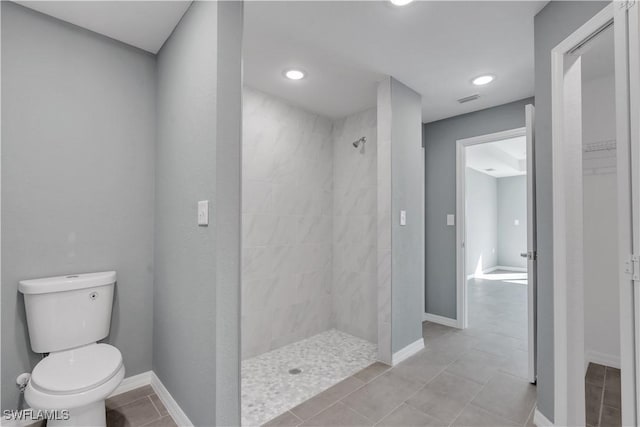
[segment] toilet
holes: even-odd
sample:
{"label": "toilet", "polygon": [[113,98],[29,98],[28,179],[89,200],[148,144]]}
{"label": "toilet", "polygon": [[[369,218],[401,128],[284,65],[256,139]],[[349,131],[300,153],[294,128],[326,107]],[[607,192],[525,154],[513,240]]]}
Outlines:
{"label": "toilet", "polygon": [[106,426],[105,400],[118,386],[124,377],[125,371],[120,350],[110,345],[97,342],[109,335],[116,273],[109,271],[97,273],[82,274],[20,281],[18,290],[23,293],[31,348],[35,353],[50,353],[35,366],[25,390],[25,400],[32,409],[47,411],[48,415],[54,413],[57,419],[48,419],[47,426]]}

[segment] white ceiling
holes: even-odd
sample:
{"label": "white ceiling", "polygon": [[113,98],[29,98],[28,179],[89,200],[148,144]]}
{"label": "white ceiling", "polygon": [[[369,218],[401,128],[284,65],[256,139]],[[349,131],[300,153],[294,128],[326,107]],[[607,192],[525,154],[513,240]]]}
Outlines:
{"label": "white ceiling", "polygon": [[[428,122],[486,108],[531,96],[534,88],[534,15],[548,2],[514,1],[417,1],[405,7],[395,7],[384,1],[311,1],[289,2],[245,1],[244,68],[245,82],[252,87],[281,97],[294,104],[330,117],[340,117],[375,105],[377,83],[385,75],[391,75],[423,95],[423,121]],[[308,72],[308,78],[296,82],[286,81],[281,74],[286,67],[300,67]],[[470,82],[472,78],[485,73],[496,74],[496,82],[484,87],[475,87]],[[477,93],[481,99],[461,105],[455,100]]]}
{"label": "white ceiling", "polygon": [[523,136],[489,143],[474,145],[466,148],[466,166],[478,171],[497,178],[522,175],[526,175],[526,138]]}
{"label": "white ceiling", "polygon": [[[547,1],[417,1],[405,7],[394,7],[387,0],[377,1],[245,1],[244,68],[245,82],[250,86],[281,97],[296,105],[330,117],[341,117],[376,105],[376,84],[386,75],[391,75],[423,95],[423,121],[427,122],[494,106],[533,95],[533,17]],[[190,1],[17,1],[17,3],[156,54],[189,6]],[[308,77],[298,82],[286,81],[281,74],[286,67],[299,67],[308,72]],[[470,82],[472,78],[485,73],[496,74],[496,81],[484,87],[475,87]],[[481,99],[459,105],[456,100],[477,93]]]}
{"label": "white ceiling", "polygon": [[73,24],[153,53],[157,53],[171,33],[192,1],[16,1],[16,3]]}

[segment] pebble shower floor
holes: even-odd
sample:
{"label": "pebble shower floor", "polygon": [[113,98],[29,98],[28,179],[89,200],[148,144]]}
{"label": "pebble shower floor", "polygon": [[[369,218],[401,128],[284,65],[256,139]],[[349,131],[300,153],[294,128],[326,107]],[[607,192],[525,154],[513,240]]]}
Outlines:
{"label": "pebble shower floor", "polygon": [[[242,426],[258,426],[294,407],[376,361],[377,347],[372,343],[337,330],[332,329],[317,335],[243,361],[241,385],[242,389]],[[293,374],[288,372],[294,369],[299,369],[301,373]]]}

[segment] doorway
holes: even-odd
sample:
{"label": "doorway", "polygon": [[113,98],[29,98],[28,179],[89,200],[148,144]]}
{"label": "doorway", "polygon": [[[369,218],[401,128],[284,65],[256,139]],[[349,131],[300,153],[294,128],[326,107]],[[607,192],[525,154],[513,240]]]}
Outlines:
{"label": "doorway", "polygon": [[528,105],[526,109],[527,125],[521,128],[464,139],[457,141],[457,216],[459,220],[456,226],[457,241],[458,327],[499,334],[519,344],[523,357],[523,368],[530,383],[535,383],[535,188],[533,174],[533,106]]}
{"label": "doorway", "polygon": [[[637,425],[637,331],[637,284],[638,220],[637,214],[638,130],[638,9],[634,2],[609,5],[552,50],[553,213],[554,241],[553,267],[554,313],[555,423],[559,425]],[[612,394],[608,396],[606,383],[597,409],[589,402],[594,389],[594,360],[606,377],[609,371],[618,379]],[[604,419],[613,412],[614,419]]]}

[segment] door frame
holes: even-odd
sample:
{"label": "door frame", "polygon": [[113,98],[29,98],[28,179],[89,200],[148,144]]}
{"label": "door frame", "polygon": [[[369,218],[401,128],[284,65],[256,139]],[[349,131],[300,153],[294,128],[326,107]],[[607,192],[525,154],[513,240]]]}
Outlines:
{"label": "door frame", "polygon": [[[633,254],[637,255],[640,251],[640,209],[640,138],[640,83],[637,78],[629,78],[640,74],[640,6],[634,2],[619,2],[614,11],[614,27],[616,79],[616,119],[618,156],[617,161],[618,165],[619,215],[619,244],[618,248],[620,255]],[[640,381],[638,344],[640,344],[640,329],[638,311],[640,296],[637,289],[638,279],[638,271],[634,272],[633,266],[640,267],[631,260],[624,260],[625,270],[619,277],[620,293],[621,368],[628,374],[621,376],[622,406],[622,425],[637,425],[639,417],[640,395],[638,388]],[[628,232],[631,227],[632,233]]]}
{"label": "door frame", "polygon": [[458,328],[463,329],[468,328],[467,280],[466,269],[466,199],[465,195],[466,189],[465,181],[466,175],[466,148],[471,146],[493,142],[518,137],[526,136],[527,131],[526,126],[499,132],[467,138],[456,140],[456,218],[455,224],[456,230],[456,291],[457,297],[456,322]]}
{"label": "door frame", "polygon": [[[552,126],[553,240],[553,285],[554,361],[554,425],[585,425],[584,344],[583,230],[582,173],[581,58],[568,56],[603,30],[613,25],[616,54],[616,130],[618,161],[627,151],[628,140],[623,137],[625,124],[629,120],[624,118],[624,106],[620,101],[620,86],[625,84],[621,78],[620,44],[626,37],[626,28],[620,28],[619,19],[614,19],[614,7],[624,6],[624,2],[613,2],[608,5],[551,51],[552,71]],[[627,304],[621,304],[621,335],[627,327],[633,329],[633,314]],[[635,424],[635,405],[622,405],[623,425]],[[629,279],[625,277],[620,267],[621,303],[626,297]],[[619,184],[629,170],[623,162],[618,164]],[[632,211],[625,212],[624,203],[619,203],[619,219],[629,215]],[[627,350],[624,343],[620,352],[624,370],[629,367],[624,361]],[[624,227],[629,227],[632,222],[622,220],[618,229],[620,237]],[[623,391],[630,391],[625,385],[623,374]],[[624,292],[622,282],[626,283]]]}

